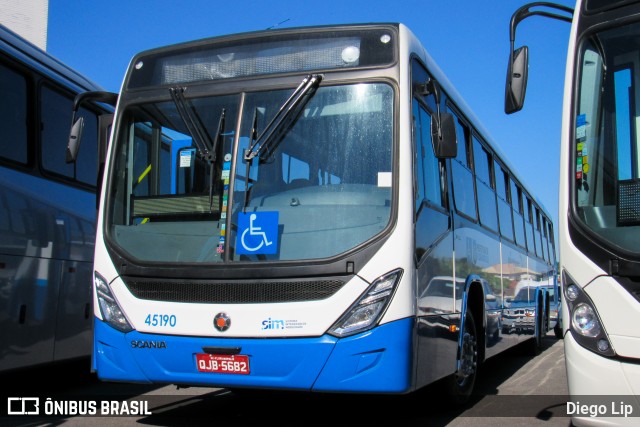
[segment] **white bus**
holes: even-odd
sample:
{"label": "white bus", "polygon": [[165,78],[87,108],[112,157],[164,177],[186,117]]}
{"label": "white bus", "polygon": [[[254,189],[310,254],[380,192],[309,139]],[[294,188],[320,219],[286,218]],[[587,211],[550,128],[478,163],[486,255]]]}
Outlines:
{"label": "white bus", "polygon": [[502,331],[504,303],[522,275],[542,283],[555,282],[553,227],[549,214],[506,159],[412,33],[403,24],[356,24],[272,30],[225,36],[145,51],[132,58],[117,104],[102,191],[96,246],[94,295],[95,325],[93,367],[102,380],[213,386],[234,389],[283,389],[327,392],[408,393],[440,379],[455,400],[464,400],[471,392],[480,363],[521,342],[535,353],[551,324],[546,288],[536,291],[529,312],[533,328]]}
{"label": "white bus", "polygon": [[[640,409],[640,218],[640,75],[640,1],[583,0],[576,3],[575,12],[569,12],[569,21],[573,15],[567,60],[562,125],[559,200],[559,224],[560,258],[564,295],[563,309],[564,341],[569,393],[574,400],[587,395],[613,395]],[[599,418],[583,414],[572,418],[575,425],[603,425],[608,422],[636,425],[638,418]],[[516,111],[523,106],[524,85],[516,85],[510,95],[515,101],[507,105],[506,112]],[[515,54],[514,75],[526,70],[526,60],[517,65],[519,54]],[[552,14],[563,10],[554,4]],[[520,16],[534,10],[524,7]]]}
{"label": "white bus", "polygon": [[67,162],[66,151],[74,100],[78,93],[100,90],[99,86],[0,24],[0,191],[0,372],[80,358],[86,359],[88,365],[92,347],[92,284],[96,213],[96,193],[99,162],[97,141],[103,109],[88,105],[77,112],[85,124],[85,142],[77,163]]}

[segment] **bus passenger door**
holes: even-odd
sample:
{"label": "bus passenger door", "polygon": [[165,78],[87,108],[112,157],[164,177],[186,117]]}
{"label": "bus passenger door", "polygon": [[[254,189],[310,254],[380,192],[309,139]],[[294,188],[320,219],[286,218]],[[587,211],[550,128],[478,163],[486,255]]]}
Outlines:
{"label": "bus passenger door", "polygon": [[[416,191],[415,198],[415,248],[416,258],[419,262],[427,253],[432,251],[441,239],[445,237],[450,228],[449,214],[446,208],[446,180],[444,162],[435,157],[431,140],[431,115],[421,106],[414,102],[415,172]],[[450,275],[453,271],[441,272]],[[447,252],[447,257],[451,257],[451,252]]]}
{"label": "bus passenger door", "polygon": [[[451,333],[449,327],[455,316],[456,307],[460,305],[461,299],[454,298],[456,282],[452,276],[453,270],[451,259],[453,251],[453,238],[449,213],[446,207],[446,179],[444,161],[435,158],[431,137],[431,115],[419,101],[413,100],[414,185],[415,189],[415,256],[417,268],[417,360],[417,381],[419,386],[441,378],[451,373],[452,366],[451,361],[455,360],[457,349],[456,333]],[[441,356],[450,353],[450,358]]]}

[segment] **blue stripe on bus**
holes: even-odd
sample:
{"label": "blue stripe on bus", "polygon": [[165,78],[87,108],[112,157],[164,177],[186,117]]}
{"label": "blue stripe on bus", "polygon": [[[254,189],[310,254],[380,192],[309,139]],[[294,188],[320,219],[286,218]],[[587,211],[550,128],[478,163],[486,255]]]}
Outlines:
{"label": "blue stripe on bus", "polygon": [[383,392],[400,393],[409,391],[412,386],[411,381],[412,342],[414,322],[413,318],[406,318],[401,320],[382,325],[370,331],[339,340],[331,356],[314,385],[313,390],[318,391],[337,391]]}
{"label": "blue stripe on bus", "polygon": [[[98,377],[103,380],[182,384],[222,387],[282,388],[287,389],[326,391],[407,392],[411,385],[410,367],[412,356],[411,340],[413,324],[412,319],[404,319],[378,327],[365,333],[342,339],[326,335],[314,338],[250,339],[189,337],[147,334],[136,331],[124,334],[96,319],[95,326],[95,348],[94,361]],[[195,353],[204,353],[202,347],[241,347],[241,354],[249,356],[251,373],[247,375],[216,373],[202,373],[197,370]],[[133,342],[138,344],[134,349]]]}

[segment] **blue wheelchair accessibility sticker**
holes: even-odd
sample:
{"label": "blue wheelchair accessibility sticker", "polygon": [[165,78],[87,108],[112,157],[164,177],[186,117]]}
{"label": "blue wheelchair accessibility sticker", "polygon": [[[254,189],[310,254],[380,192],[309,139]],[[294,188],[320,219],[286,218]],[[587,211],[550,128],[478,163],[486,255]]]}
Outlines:
{"label": "blue wheelchair accessibility sticker", "polygon": [[239,213],[238,218],[238,230],[236,246],[236,253],[241,254],[273,254],[277,253],[278,243],[278,212],[251,212],[249,213]]}

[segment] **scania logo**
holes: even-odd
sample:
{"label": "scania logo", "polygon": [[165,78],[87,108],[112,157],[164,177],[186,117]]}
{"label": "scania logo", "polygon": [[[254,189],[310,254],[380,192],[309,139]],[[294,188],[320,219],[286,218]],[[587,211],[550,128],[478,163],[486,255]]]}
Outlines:
{"label": "scania logo", "polygon": [[214,317],[213,324],[216,329],[221,332],[228,330],[231,324],[231,320],[227,314],[223,312],[222,312],[220,313],[219,313]]}
{"label": "scania logo", "polygon": [[162,341],[154,341],[138,340],[134,340],[132,341],[131,342],[131,347],[140,349],[145,348],[150,348],[163,349],[167,348],[166,342]]}

